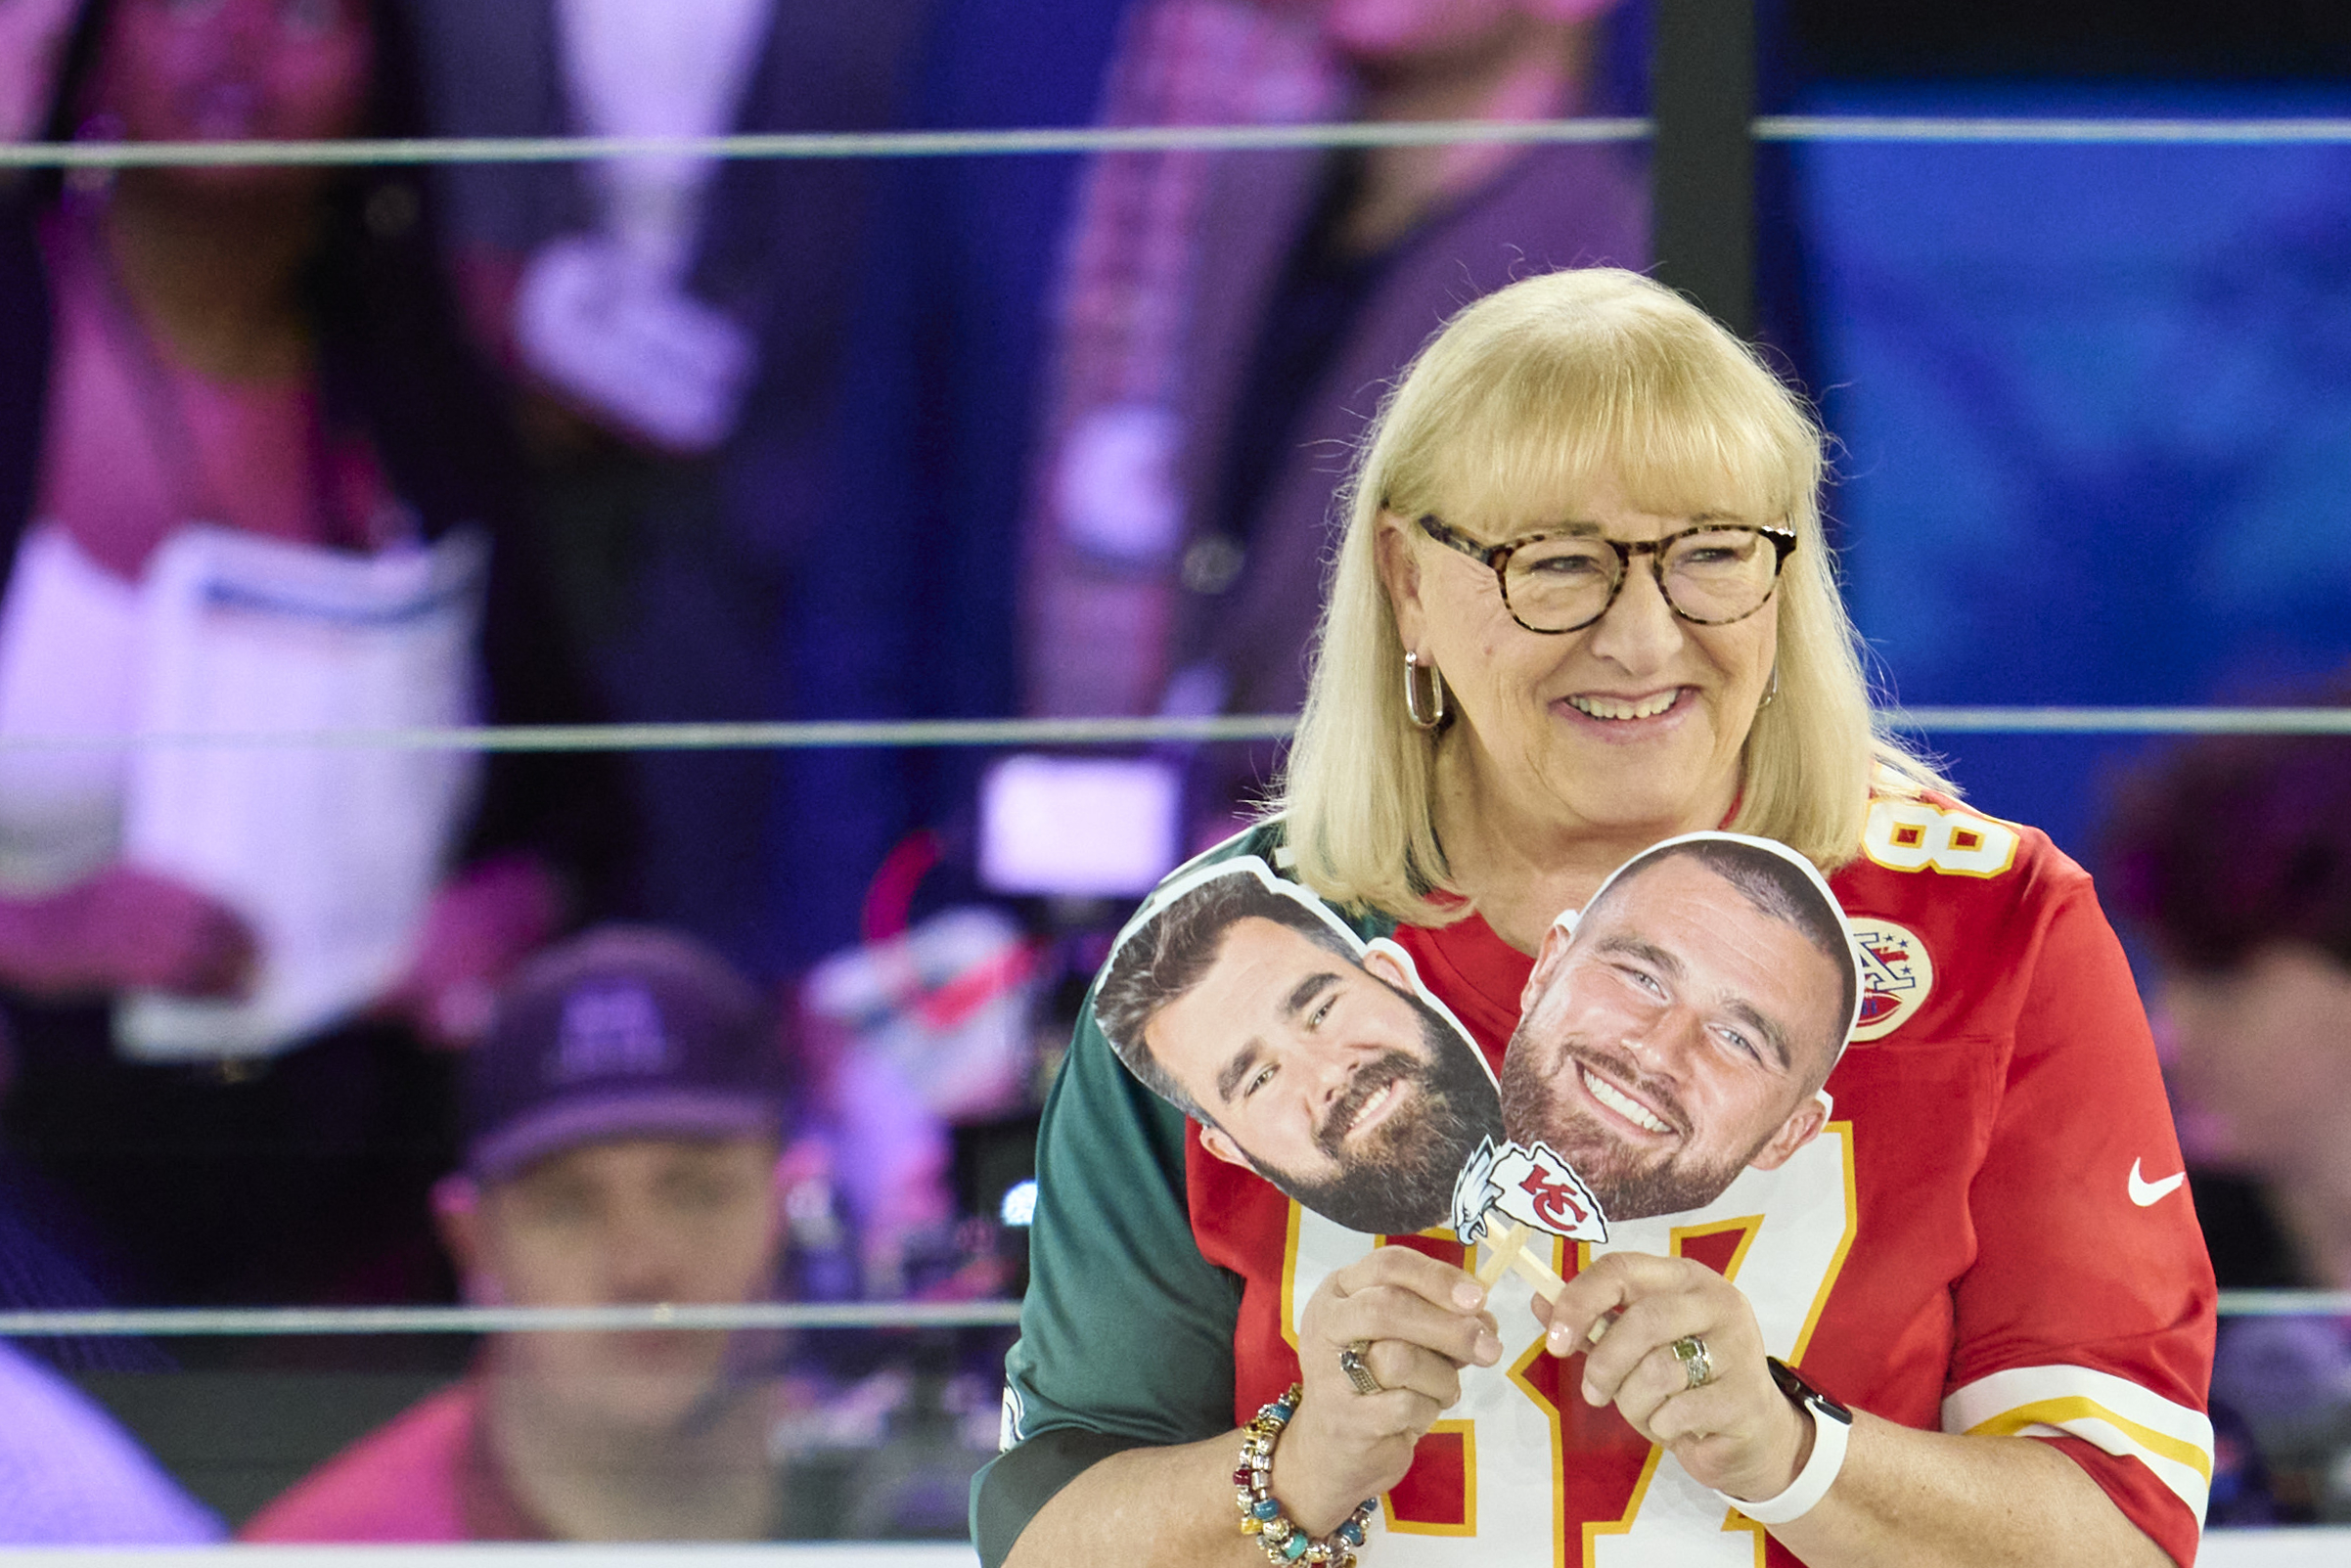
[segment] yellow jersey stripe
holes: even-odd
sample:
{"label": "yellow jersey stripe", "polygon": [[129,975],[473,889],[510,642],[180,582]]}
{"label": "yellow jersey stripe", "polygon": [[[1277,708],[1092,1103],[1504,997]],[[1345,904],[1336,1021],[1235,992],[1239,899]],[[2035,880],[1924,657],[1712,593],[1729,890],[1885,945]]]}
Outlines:
{"label": "yellow jersey stripe", "polygon": [[2125,1417],[2086,1395],[2041,1401],[2010,1410],[1967,1428],[1968,1435],[2012,1435],[2028,1426],[2041,1425],[2063,1428],[2076,1421],[2095,1420],[2109,1425],[2151,1454],[2195,1471],[2209,1485],[2212,1474],[2211,1455],[2196,1446]]}

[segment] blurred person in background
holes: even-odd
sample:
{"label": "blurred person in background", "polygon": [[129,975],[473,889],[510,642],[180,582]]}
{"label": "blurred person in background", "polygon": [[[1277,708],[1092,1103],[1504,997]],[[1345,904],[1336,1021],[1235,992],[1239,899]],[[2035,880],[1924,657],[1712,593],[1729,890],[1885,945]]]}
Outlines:
{"label": "blurred person in background", "polygon": [[[1561,264],[1644,261],[1648,230],[1640,162],[1614,148],[1492,146],[1377,152],[1125,153],[1090,158],[893,159],[881,170],[880,219],[849,362],[843,463],[859,479],[843,510],[876,556],[909,562],[900,590],[921,605],[905,635],[923,685],[904,694],[912,718],[1294,709],[1344,456],[1389,378],[1456,307],[1515,276]],[[1606,114],[1624,95],[1613,9],[1592,1],[1141,0],[1079,8],[1039,0],[936,0],[907,118],[924,129]],[[955,836],[987,759],[943,752],[920,758],[913,810]],[[1198,809],[1218,820],[1260,764],[1229,753],[1199,767]]]}
{"label": "blurred person in background", "polygon": [[222,1538],[221,1521],[196,1502],[87,1396],[9,1342],[0,1341],[0,1546],[207,1545]]}
{"label": "blurred person in background", "polygon": [[[539,957],[515,981],[489,1036],[468,1060],[466,1167],[435,1189],[436,1218],[474,1304],[527,1307],[748,1303],[771,1297],[785,1234],[777,1173],[786,1109],[775,1032],[752,987],[705,947],[652,927],[604,927]],[[759,1539],[790,1529],[791,1498],[769,1455],[773,1379],[747,1362],[760,1337],[714,1331],[549,1331],[489,1336],[467,1382],[428,1400],[322,1467],[250,1522],[246,1539],[268,1542]]]}
{"label": "blurred person in background", "polygon": [[[619,719],[635,723],[891,717],[915,665],[900,649],[923,563],[843,523],[867,475],[844,478],[834,454],[845,322],[861,264],[876,159],[666,157],[577,163],[469,164],[440,171],[452,217],[447,240],[475,331],[509,372],[525,434],[531,503],[556,550],[565,611]],[[889,125],[903,92],[906,58],[927,0],[842,6],[819,0],[420,0],[435,130],[449,135],[695,135],[872,130]],[[695,932],[759,977],[790,976],[856,939],[859,897],[890,844],[905,831],[901,753],[883,750],[639,752],[626,759],[647,813],[646,915]]]}
{"label": "blurred person in background", "polygon": [[[2156,963],[2150,1011],[2168,1051],[2194,1203],[2222,1287],[2351,1289],[2351,737],[2213,737],[2174,748],[2123,780],[2106,821],[2107,883],[2119,913],[2149,938]],[[2212,1381],[2216,1407],[2230,1407],[2258,1442],[2283,1517],[2351,1520],[2351,1322],[2339,1319],[2244,1317],[2224,1321]],[[2339,706],[2351,692],[2338,682],[2321,700]]]}
{"label": "blurred person in background", "polygon": [[[0,732],[22,735],[579,721],[592,717],[520,521],[502,426],[437,270],[430,195],[408,170],[217,166],[17,180],[0,193],[0,277],[14,305],[0,336]],[[447,1058],[418,1048],[470,1040],[509,968],[571,918],[618,895],[629,818],[615,776],[602,760],[392,751],[90,747],[11,752],[0,769],[0,984],[16,1059],[5,1136],[106,1236],[123,1289],[167,1302],[430,1298],[447,1290],[422,1201],[452,1149]],[[196,141],[420,134],[411,47],[393,0],[92,0],[75,16],[49,102],[51,139]]]}
{"label": "blurred person in background", "polygon": [[[1453,310],[1519,276],[1564,265],[1645,263],[1648,226],[1640,168],[1615,146],[1463,145],[1285,153],[1135,153],[1097,157],[1081,180],[1054,319],[1037,479],[1024,521],[1024,705],[1042,715],[1295,712],[1305,695],[1307,651],[1335,537],[1334,494],[1381,389]],[[1596,112],[1606,0],[1137,0],[1109,71],[1103,117],[1114,123],[1538,120]],[[1271,754],[1215,764],[1195,808],[1218,821],[1264,783]]]}
{"label": "blurred person in background", "polygon": [[2159,965],[2152,1001],[2195,1164],[2190,1177],[2222,1285],[2351,1288],[2351,743],[2332,736],[2214,738],[2177,748],[2125,781],[2109,816],[2106,847],[2117,910],[2148,935]]}

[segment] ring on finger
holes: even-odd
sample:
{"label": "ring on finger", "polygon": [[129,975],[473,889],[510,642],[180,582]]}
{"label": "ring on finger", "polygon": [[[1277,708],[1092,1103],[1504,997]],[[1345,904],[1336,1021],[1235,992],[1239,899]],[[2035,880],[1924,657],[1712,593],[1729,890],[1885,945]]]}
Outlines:
{"label": "ring on finger", "polygon": [[1685,1391],[1697,1389],[1712,1381],[1714,1374],[1709,1352],[1704,1340],[1696,1335],[1688,1335],[1673,1341],[1670,1349],[1682,1366],[1686,1380]]}
{"label": "ring on finger", "polygon": [[1370,1347],[1370,1341],[1357,1338],[1338,1352],[1339,1366],[1358,1394],[1372,1395],[1386,1392],[1370,1368],[1365,1359]]}

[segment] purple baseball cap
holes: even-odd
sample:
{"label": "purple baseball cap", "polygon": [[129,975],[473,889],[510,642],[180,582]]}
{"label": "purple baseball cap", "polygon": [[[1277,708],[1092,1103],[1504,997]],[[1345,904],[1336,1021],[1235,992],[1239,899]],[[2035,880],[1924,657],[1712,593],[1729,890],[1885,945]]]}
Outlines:
{"label": "purple baseball cap", "polygon": [[753,987],[718,956],[689,938],[652,927],[612,925],[596,929],[534,958],[508,983],[486,1038],[470,1053],[465,1103],[467,1172],[478,1181],[502,1181],[537,1159],[584,1143],[630,1137],[781,1137],[785,1107],[782,1060],[767,1009]]}

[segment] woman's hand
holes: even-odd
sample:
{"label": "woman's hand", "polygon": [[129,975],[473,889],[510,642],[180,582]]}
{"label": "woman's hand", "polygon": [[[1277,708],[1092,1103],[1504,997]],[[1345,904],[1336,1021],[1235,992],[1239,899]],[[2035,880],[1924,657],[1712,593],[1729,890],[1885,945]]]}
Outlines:
{"label": "woman's hand", "polygon": [[[1810,1453],[1813,1425],[1778,1388],[1769,1372],[1758,1324],[1746,1297],[1720,1275],[1696,1262],[1638,1253],[1610,1253],[1580,1272],[1551,1304],[1536,1298],[1535,1314],[1549,1324],[1548,1351],[1562,1358],[1586,1347],[1592,1326],[1612,1311],[1618,1314],[1586,1357],[1581,1395],[1593,1406],[1613,1404],[1640,1435],[1670,1450],[1696,1480],[1733,1497],[1752,1501],[1776,1497],[1792,1483]],[[1712,1376],[1702,1387],[1690,1388],[1687,1368],[1671,1347],[1688,1335],[1703,1341]]]}
{"label": "woman's hand", "polygon": [[[1409,1248],[1390,1246],[1330,1276],[1311,1297],[1300,1319],[1299,1353],[1304,1391],[1297,1411],[1275,1450],[1271,1490],[1299,1527],[1318,1537],[1336,1527],[1361,1501],[1394,1486],[1408,1470],[1419,1440],[1461,1395],[1459,1369],[1468,1365],[1492,1366],[1503,1353],[1495,1322],[1485,1307],[1486,1291],[1470,1275]],[[1370,1342],[1363,1359],[1383,1392],[1359,1392],[1339,1365],[1339,1353],[1358,1340]]]}
{"label": "woman's hand", "polygon": [[119,862],[62,891],[34,898],[0,900],[0,971],[8,982],[42,998],[62,999],[142,989],[195,996],[234,996],[249,987],[256,958],[255,937],[240,915],[212,896],[164,875]]}
{"label": "woman's hand", "polygon": [[517,964],[555,934],[563,916],[562,890],[554,874],[535,857],[518,854],[486,861],[452,875],[437,891],[427,915],[416,957],[406,976],[385,996],[384,1007],[407,1016],[427,1042],[449,1050],[473,1044],[487,1028],[498,991]]}

